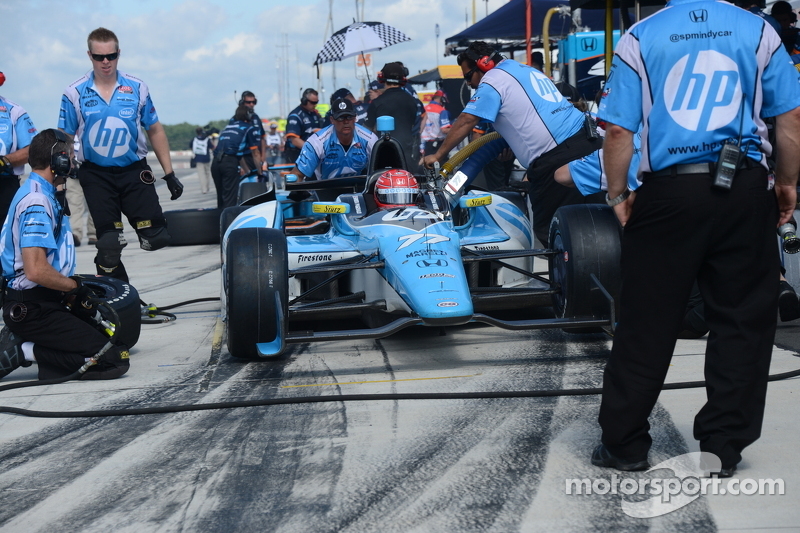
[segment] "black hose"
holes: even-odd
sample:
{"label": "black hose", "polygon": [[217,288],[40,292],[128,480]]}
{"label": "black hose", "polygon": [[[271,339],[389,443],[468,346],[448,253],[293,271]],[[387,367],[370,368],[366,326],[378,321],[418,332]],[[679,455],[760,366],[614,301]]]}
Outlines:
{"label": "black hose", "polygon": [[[478,399],[521,398],[598,395],[602,393],[602,388],[491,392],[367,394],[310,396],[278,398],[185,405],[109,410],[69,411],[42,411],[0,406],[0,413],[6,413],[39,418],[90,418],[172,413],[276,405],[318,403],[356,401]],[[661,390],[672,390],[705,387],[705,381],[666,383]],[[775,381],[800,376],[800,369],[793,371],[769,376],[768,381]],[[7,389],[3,386],[0,391]]]}

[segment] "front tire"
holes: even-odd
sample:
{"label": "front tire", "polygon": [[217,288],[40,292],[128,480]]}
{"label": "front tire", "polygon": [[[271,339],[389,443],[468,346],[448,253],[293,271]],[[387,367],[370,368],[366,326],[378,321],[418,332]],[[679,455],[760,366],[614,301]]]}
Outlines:
{"label": "front tire", "polygon": [[[553,309],[558,318],[600,317],[609,315],[608,302],[589,277],[593,272],[617,304],[621,282],[620,273],[621,227],[612,208],[598,204],[579,204],[560,207],[552,219],[549,231],[550,248],[560,252],[549,259],[549,270],[551,283],[560,286],[561,290],[553,295]],[[573,332],[587,332],[586,328],[568,328]],[[590,331],[600,331],[590,327]]]}
{"label": "front tire", "polygon": [[[257,343],[273,342],[286,337],[286,324],[288,320],[288,255],[286,239],[282,231],[270,228],[242,228],[230,232],[226,250],[226,268],[228,347],[231,355],[238,358],[256,360],[264,358],[257,349]],[[279,356],[280,352],[271,355]]]}

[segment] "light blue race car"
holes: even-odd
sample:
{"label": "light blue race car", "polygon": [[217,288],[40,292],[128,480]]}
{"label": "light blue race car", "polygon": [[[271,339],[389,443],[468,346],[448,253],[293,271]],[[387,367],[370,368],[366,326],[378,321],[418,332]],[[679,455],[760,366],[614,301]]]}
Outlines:
{"label": "light blue race car", "polygon": [[[367,175],[286,185],[287,192],[271,190],[244,203],[250,204],[227,209],[222,216],[222,299],[230,354],[247,360],[281,356],[288,344],[347,339],[383,338],[410,326],[454,326],[476,321],[512,330],[557,327],[575,331],[594,331],[614,328],[616,295],[619,289],[619,225],[611,209],[603,205],[564,206],[555,214],[550,231],[551,249],[535,248],[525,188],[492,193],[469,188],[471,177],[459,171],[446,180],[447,172],[416,177],[421,189],[415,205],[378,209],[373,196],[377,179],[388,169],[406,168],[402,148],[387,134],[375,144]],[[553,307],[554,318],[508,319],[509,312],[544,306]]]}

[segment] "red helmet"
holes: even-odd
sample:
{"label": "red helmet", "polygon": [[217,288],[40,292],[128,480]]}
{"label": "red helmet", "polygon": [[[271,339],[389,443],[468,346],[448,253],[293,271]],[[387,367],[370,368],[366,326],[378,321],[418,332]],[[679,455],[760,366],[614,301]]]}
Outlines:
{"label": "red helmet", "polygon": [[417,196],[419,192],[419,186],[416,180],[412,174],[405,170],[395,169],[384,172],[378,179],[375,188],[375,199],[379,208],[388,207],[395,207],[415,205]]}

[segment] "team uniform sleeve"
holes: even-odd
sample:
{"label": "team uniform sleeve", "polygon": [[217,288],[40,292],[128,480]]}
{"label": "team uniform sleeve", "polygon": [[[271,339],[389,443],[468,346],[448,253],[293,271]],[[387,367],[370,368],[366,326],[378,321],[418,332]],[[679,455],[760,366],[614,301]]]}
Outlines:
{"label": "team uniform sleeve", "polygon": [[449,127],[451,124],[448,111],[443,109],[440,114],[440,128],[442,128]]}
{"label": "team uniform sleeve", "polygon": [[245,132],[245,141],[246,149],[250,150],[259,148],[260,144],[260,139],[258,135],[257,130],[253,125]]}
{"label": "team uniform sleeve", "polygon": [[296,165],[299,171],[303,173],[308,179],[316,179],[315,173],[316,169],[319,164],[319,158],[312,144],[307,142],[303,146],[299,155],[296,161]]}
{"label": "team uniform sleeve", "polygon": [[642,120],[642,81],[638,74],[623,58],[631,54],[638,54],[638,42],[628,33],[620,39],[612,64],[611,70],[603,94],[597,116],[602,120],[622,127],[632,132],[638,131]]}
{"label": "team uniform sleeve", "polygon": [[76,133],[78,126],[77,113],[75,107],[66,94],[62,95],[59,117],[58,127],[70,135],[74,135]]}
{"label": "team uniform sleeve", "polygon": [[141,121],[143,126],[144,126],[145,130],[149,130],[152,125],[159,121],[159,119],[154,105],[148,91],[145,98],[144,103],[142,111]]}
{"label": "team uniform sleeve", "polygon": [[302,137],[302,126],[300,118],[295,114],[293,114],[288,116],[286,127],[286,138],[295,137]]}
{"label": "team uniform sleeve", "polygon": [[37,134],[37,130],[29,116],[23,109],[21,109],[22,113],[17,120],[15,125],[17,140],[17,149],[21,149],[29,146],[33,138]]}
{"label": "team uniform sleeve", "polygon": [[764,104],[761,111],[763,117],[773,117],[788,112],[800,105],[800,72],[795,68],[791,59],[782,44],[778,40],[778,49],[772,56],[764,71],[761,79],[762,83],[764,96],[763,100]]}
{"label": "team uniform sleeve", "polygon": [[50,249],[57,249],[56,241],[52,231],[53,224],[50,214],[43,205],[34,204],[26,207],[20,216],[20,235],[19,240],[20,244],[20,248],[35,247]]}
{"label": "team uniform sleeve", "polygon": [[499,94],[496,89],[487,83],[481,83],[470,101],[468,102],[463,111],[470,114],[486,120],[490,122],[494,122],[500,109],[502,102]]}

